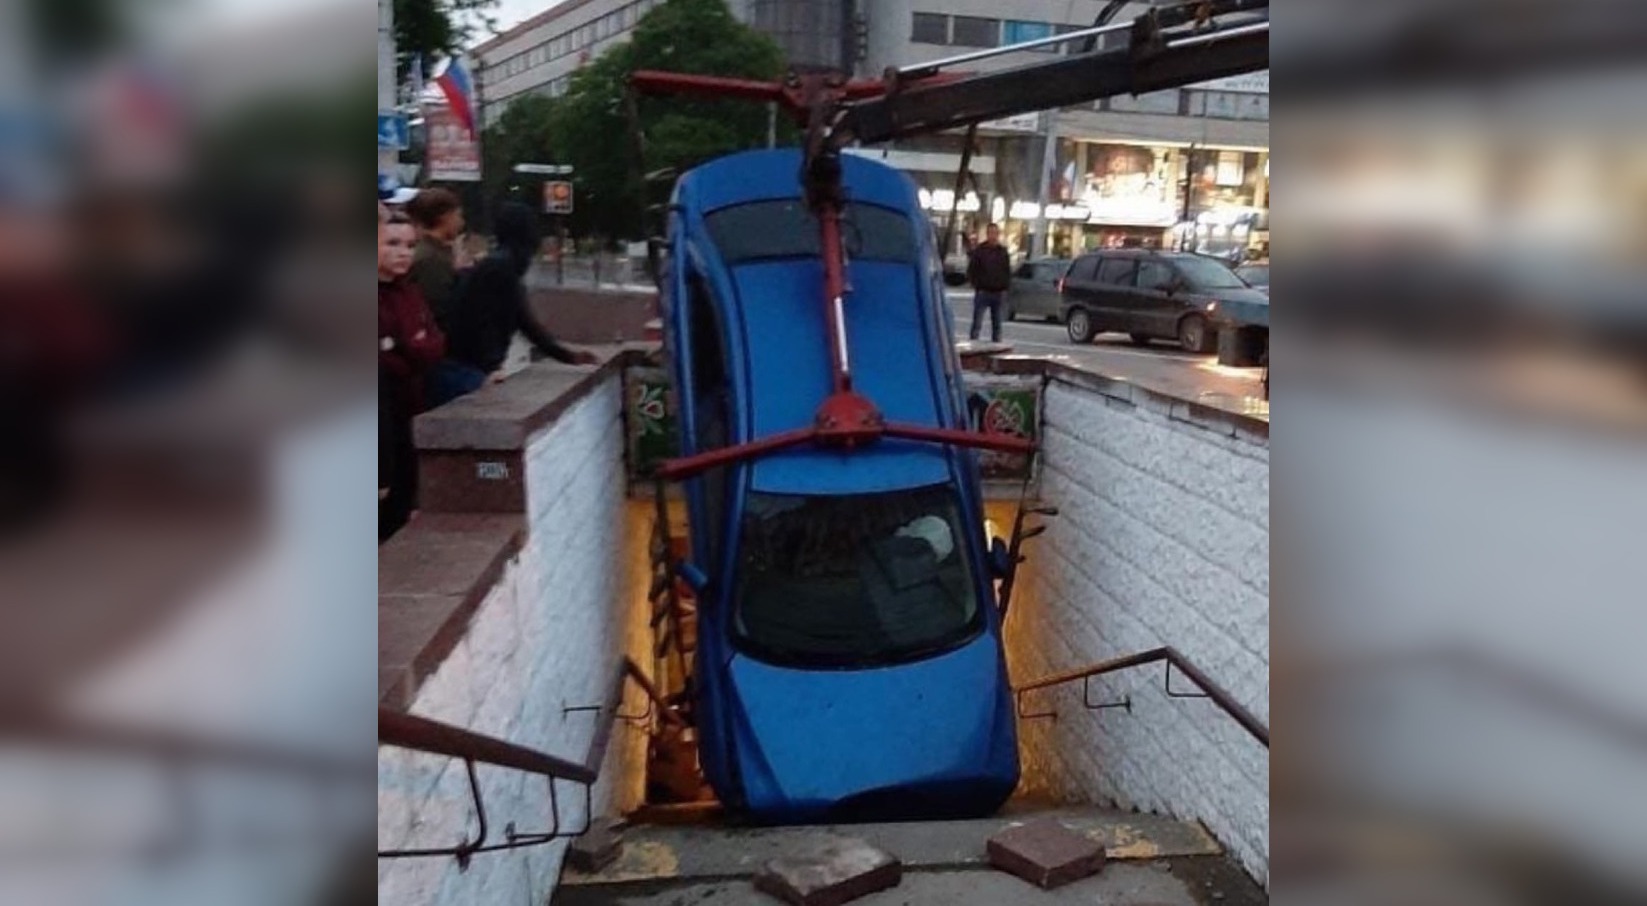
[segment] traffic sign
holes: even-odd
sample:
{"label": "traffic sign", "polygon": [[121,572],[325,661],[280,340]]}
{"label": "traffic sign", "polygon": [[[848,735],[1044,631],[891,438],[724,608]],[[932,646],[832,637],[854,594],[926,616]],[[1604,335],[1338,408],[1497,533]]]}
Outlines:
{"label": "traffic sign", "polygon": [[544,184],[544,203],[546,213],[555,214],[572,214],[574,207],[574,196],[573,183],[566,181],[549,181]]}
{"label": "traffic sign", "polygon": [[550,175],[570,175],[574,169],[571,165],[561,165],[530,163],[519,163],[514,166],[513,171],[519,174]]}
{"label": "traffic sign", "polygon": [[379,111],[377,115],[377,144],[379,149],[406,150],[410,147],[408,119],[403,113]]}

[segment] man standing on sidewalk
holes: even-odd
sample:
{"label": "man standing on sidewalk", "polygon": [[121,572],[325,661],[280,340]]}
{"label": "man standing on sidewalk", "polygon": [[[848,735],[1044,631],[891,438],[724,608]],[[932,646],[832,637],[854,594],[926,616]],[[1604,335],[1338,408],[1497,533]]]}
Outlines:
{"label": "man standing on sidewalk", "polygon": [[986,228],[986,239],[970,251],[967,275],[975,290],[972,319],[969,338],[976,341],[979,337],[983,313],[986,308],[991,316],[992,342],[999,343],[1001,338],[1001,312],[1006,293],[1010,287],[1011,267],[1007,250],[999,243],[999,226],[991,222]]}

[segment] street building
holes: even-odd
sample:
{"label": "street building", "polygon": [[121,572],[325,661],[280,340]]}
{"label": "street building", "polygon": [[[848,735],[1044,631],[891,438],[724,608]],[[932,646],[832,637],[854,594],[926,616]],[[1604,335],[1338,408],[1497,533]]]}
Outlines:
{"label": "street building", "polygon": [[[1120,96],[1050,113],[981,123],[969,167],[971,179],[955,191],[965,132],[955,131],[856,150],[908,172],[940,231],[953,207],[958,226],[949,254],[959,253],[960,235],[974,233],[987,221],[1001,223],[1004,240],[1017,256],[1039,253],[1066,256],[1096,248],[1128,245],[1185,249],[1232,257],[1268,249],[1269,101],[1267,72],[1132,97]],[[728,0],[736,18],[773,37],[796,68],[835,68],[862,78],[876,78],[889,69],[1089,28],[1106,4],[1099,0]],[[573,72],[628,35],[659,0],[565,0],[470,51],[479,71],[484,122],[493,123],[512,99],[529,94],[562,95]],[[1017,66],[1081,48],[1055,45],[977,62],[979,70]],[[1141,1],[1122,8],[1112,21],[1126,22],[1149,7]],[[1119,32],[1099,37],[1101,48],[1126,37]]]}

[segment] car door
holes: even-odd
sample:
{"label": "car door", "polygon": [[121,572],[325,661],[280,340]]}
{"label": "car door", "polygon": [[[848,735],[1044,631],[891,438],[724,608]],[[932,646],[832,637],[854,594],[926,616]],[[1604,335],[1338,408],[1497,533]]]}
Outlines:
{"label": "car door", "polygon": [[1137,260],[1135,255],[1105,255],[1098,269],[1093,316],[1095,324],[1100,331],[1111,330],[1128,330],[1133,306],[1134,280]]}
{"label": "car door", "polygon": [[1177,317],[1182,306],[1174,287],[1180,277],[1167,261],[1151,258],[1140,261],[1128,322],[1127,331],[1163,338],[1175,338],[1177,333]]}
{"label": "car door", "polygon": [[1041,318],[1058,315],[1059,300],[1056,282],[1062,275],[1062,269],[1053,267],[1060,262],[1034,261],[1021,264],[1015,272],[1009,303],[1010,309],[1017,314],[1028,317]]}
{"label": "car door", "polygon": [[1095,311],[1098,305],[1097,295],[1099,288],[1097,273],[1102,259],[1097,255],[1086,255],[1076,260],[1065,277],[1061,294],[1062,300],[1060,315],[1067,320],[1068,308],[1078,305],[1090,312]]}

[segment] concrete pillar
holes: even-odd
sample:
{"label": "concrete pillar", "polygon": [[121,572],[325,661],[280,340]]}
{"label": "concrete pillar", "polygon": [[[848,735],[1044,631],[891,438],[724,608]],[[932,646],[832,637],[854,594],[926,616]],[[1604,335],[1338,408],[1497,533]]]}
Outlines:
{"label": "concrete pillar", "polygon": [[[378,0],[377,83],[377,106],[380,111],[392,110],[397,105],[396,46],[394,36],[393,0]],[[396,150],[379,148],[378,153],[378,171],[396,173],[398,169],[399,156]]]}

